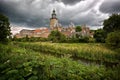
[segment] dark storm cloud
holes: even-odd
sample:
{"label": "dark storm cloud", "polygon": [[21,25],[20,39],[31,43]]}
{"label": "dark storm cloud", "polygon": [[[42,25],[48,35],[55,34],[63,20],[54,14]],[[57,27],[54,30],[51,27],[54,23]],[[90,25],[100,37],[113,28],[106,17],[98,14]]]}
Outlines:
{"label": "dark storm cloud", "polygon": [[[0,1],[0,13],[2,13],[9,17],[9,18],[12,23],[16,23],[22,26],[22,25],[26,25],[28,27],[35,27],[46,26],[44,25],[50,21],[48,20],[43,16],[41,14],[39,15],[34,15],[35,11],[34,13],[34,9],[32,13],[32,9],[29,9],[32,7],[30,6],[33,2],[33,0],[25,1],[21,2],[23,1],[18,2],[16,1],[11,2],[13,1],[8,2],[7,0],[3,1]],[[16,7],[20,5],[23,5],[23,7],[19,6],[21,7]],[[28,7],[30,8],[25,8]]]}
{"label": "dark storm cloud", "polygon": [[104,1],[100,8],[100,11],[104,13],[111,13],[109,14],[116,13],[120,13],[120,0],[106,0],[108,1]]}
{"label": "dark storm cloud", "polygon": [[101,14],[97,8],[96,9],[97,4],[101,1],[99,0],[91,0],[90,2],[88,1],[84,3],[86,4],[81,3],[83,4],[79,5],[81,6],[75,9],[74,7],[74,10],[68,11],[66,13],[62,13],[67,16],[64,16],[66,17],[60,18],[61,23],[67,25],[65,24],[70,24],[70,22],[72,22],[76,25],[84,25],[85,24],[89,26],[89,27],[93,26],[97,26],[95,27],[100,26],[102,25],[100,21],[102,21],[104,18],[104,16],[101,16]]}
{"label": "dark storm cloud", "polygon": [[71,5],[73,5],[81,1],[85,1],[83,0],[61,0],[64,4]]}
{"label": "dark storm cloud", "polygon": [[55,1],[64,3],[66,5],[74,5],[82,1],[86,1],[84,0],[52,0],[54,3]]}
{"label": "dark storm cloud", "polygon": [[[30,28],[38,28],[46,26],[44,27],[49,27],[49,18],[50,20],[52,10],[55,9],[57,14],[57,18],[58,18],[60,23],[64,26],[68,25],[72,22],[76,25],[81,25],[85,24],[89,26],[101,26],[101,25],[100,21],[105,19],[107,15],[104,13],[102,13],[106,10],[103,9],[108,9],[108,7],[114,8],[115,11],[119,10],[120,6],[119,8],[118,2],[114,2],[114,0],[110,3],[108,2],[111,0],[83,0],[85,1],[81,0],[0,0],[0,13],[2,13],[8,16],[12,24],[14,24],[18,25],[23,26],[23,25]],[[99,12],[99,5],[102,4],[100,10]],[[113,5],[111,6],[106,6],[108,5]],[[113,2],[115,5],[111,3]],[[116,8],[114,6],[116,5]],[[101,3],[104,2],[103,4]],[[101,10],[102,12],[100,12]]]}

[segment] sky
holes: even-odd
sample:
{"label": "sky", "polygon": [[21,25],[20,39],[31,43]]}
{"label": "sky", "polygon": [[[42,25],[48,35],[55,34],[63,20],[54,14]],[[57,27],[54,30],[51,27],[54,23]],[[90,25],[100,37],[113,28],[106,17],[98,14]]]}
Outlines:
{"label": "sky", "polygon": [[68,26],[71,22],[75,24],[76,25],[86,25],[92,29],[96,29],[104,27],[103,26],[102,24],[104,20],[108,18],[111,14],[116,13],[120,13],[120,0],[0,0],[0,13],[2,13],[7,16],[8,16],[11,24],[11,28],[13,33],[17,33],[19,31],[24,28],[31,29],[33,29],[43,27],[49,27],[49,25],[51,14],[54,8],[56,11],[57,17],[59,21],[59,23],[63,25],[64,26]]}

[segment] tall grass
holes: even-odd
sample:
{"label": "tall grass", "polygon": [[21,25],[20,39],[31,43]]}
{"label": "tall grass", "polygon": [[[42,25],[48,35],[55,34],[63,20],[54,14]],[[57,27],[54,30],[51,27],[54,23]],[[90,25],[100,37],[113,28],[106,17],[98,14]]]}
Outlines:
{"label": "tall grass", "polygon": [[51,54],[57,56],[62,57],[60,56],[65,56],[69,54],[69,57],[84,58],[82,59],[94,60],[104,62],[119,62],[120,58],[116,55],[119,53],[116,53],[116,52],[109,49],[108,49],[102,45],[100,44],[93,44],[95,43],[89,44],[75,44],[59,43],[42,43],[44,42],[40,43],[38,42],[36,43],[19,43],[18,46],[23,47],[27,49],[31,49],[38,52],[42,52]]}
{"label": "tall grass", "polygon": [[[14,44],[8,45],[1,45],[0,43],[1,56],[2,60],[1,58],[0,61],[2,61],[0,64],[0,80],[111,80],[116,80],[120,78],[118,74],[117,74],[119,71],[119,66],[112,69],[108,69],[108,71],[104,66],[90,65],[78,64],[78,62],[77,62],[65,57],[63,58],[59,58],[49,55],[44,55],[44,53],[41,54],[41,52],[35,51],[31,49],[28,49],[29,46],[30,48],[32,44],[31,44],[28,46],[24,45],[19,43],[19,46],[16,45],[18,44],[17,42],[15,46]],[[25,47],[22,47],[23,45]],[[20,45],[21,47],[19,47]],[[7,59],[4,59],[5,58]]]}

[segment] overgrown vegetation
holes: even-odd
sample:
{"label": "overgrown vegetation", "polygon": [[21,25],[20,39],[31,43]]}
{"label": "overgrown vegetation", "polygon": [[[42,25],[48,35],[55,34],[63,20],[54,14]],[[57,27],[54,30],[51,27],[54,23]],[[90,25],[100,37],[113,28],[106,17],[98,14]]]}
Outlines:
{"label": "overgrown vegetation", "polygon": [[[46,44],[42,43],[33,43],[38,47],[34,48],[36,46],[31,46],[34,44],[30,44],[30,46],[25,46],[26,44],[24,43],[16,43],[16,41],[13,45],[12,43],[9,45],[4,45],[0,44],[0,52],[1,50],[0,59],[0,80],[52,80],[50,79],[55,80],[117,80],[120,78],[119,75],[120,67],[118,64],[116,67],[112,68],[107,68],[103,65],[94,65],[96,64],[87,65],[80,62],[75,61],[71,59],[66,56],[60,58],[53,56],[55,55],[58,54],[53,51],[54,55],[47,54],[44,52],[33,50],[39,48],[37,45],[41,44],[44,45]],[[68,46],[69,44],[59,44],[59,47],[61,47],[64,45],[64,47]],[[57,47],[57,45],[53,43],[48,44],[52,46],[53,45]],[[20,46],[24,46],[26,47],[18,47]],[[74,46],[78,44],[73,44]],[[34,49],[27,48],[30,47]],[[47,46],[43,47],[46,48],[47,48]],[[42,45],[41,48],[43,48]],[[80,45],[76,46],[77,47]],[[30,43],[26,43],[28,44]],[[94,52],[93,54],[95,54]]]}
{"label": "overgrown vegetation", "polygon": [[96,61],[100,61],[101,63],[106,62],[111,62],[115,63],[117,62],[118,64],[120,57],[119,59],[118,53],[106,48],[100,44],[96,44],[92,43],[88,44],[77,44],[73,43],[75,44],[60,43],[47,43],[49,42],[44,43],[46,42],[42,43],[37,42],[35,43],[19,43],[19,45],[17,46],[24,48],[32,50],[39,52],[39,51],[42,52],[48,53],[53,55],[60,56],[58,57],[63,56],[69,55],[69,57],[72,57],[82,59],[80,58],[84,59]]}

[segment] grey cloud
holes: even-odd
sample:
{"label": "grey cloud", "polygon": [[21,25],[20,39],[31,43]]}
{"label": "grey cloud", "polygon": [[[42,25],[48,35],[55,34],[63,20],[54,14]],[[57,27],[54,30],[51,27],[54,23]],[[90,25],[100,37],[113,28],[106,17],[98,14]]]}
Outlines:
{"label": "grey cloud", "polygon": [[[78,4],[78,7],[74,7],[73,5],[72,9],[68,9],[67,11],[67,9],[63,9],[62,12],[63,12],[62,14],[63,16],[62,15],[63,18],[61,19],[67,20],[65,19],[70,18],[80,14],[84,12],[88,11],[93,8],[97,5],[97,2],[98,4],[100,0],[93,0],[89,1],[91,0],[86,0],[85,2],[81,3]],[[64,16],[65,14],[65,18]],[[59,10],[59,9],[58,8],[58,10]],[[68,16],[68,14],[69,14],[69,15]]]}
{"label": "grey cloud", "polygon": [[61,0],[63,3],[69,5],[73,5],[81,1],[84,1],[82,0]]}
{"label": "grey cloud", "polygon": [[[8,16],[11,22],[14,23],[18,23],[19,25],[23,25],[24,23],[28,26],[26,27],[36,27],[45,26],[45,24],[49,22],[49,18],[47,21],[46,17],[43,16],[46,14],[43,7],[42,9],[40,6],[41,6],[39,3],[37,4],[32,1],[34,0],[29,1],[25,0],[27,1],[22,1],[24,2],[20,1],[19,2],[13,1],[14,2],[10,1],[11,2],[5,1],[0,1],[0,13],[2,13]],[[35,10],[34,9],[36,8],[32,8],[34,3],[34,5],[37,5],[41,8],[39,8]],[[45,16],[49,17],[47,15]],[[40,11],[37,10],[39,9]],[[48,14],[50,13],[46,13]]]}
{"label": "grey cloud", "polygon": [[120,0],[107,0],[105,1],[104,1],[102,5],[100,7],[100,11],[104,13],[111,13],[109,14],[116,13],[120,13]]}
{"label": "grey cloud", "polygon": [[75,22],[77,25],[81,24],[79,25],[84,25],[85,24],[91,27],[92,25],[92,27],[97,26],[95,27],[99,26],[97,27],[101,26],[102,26],[102,25],[101,21],[105,19],[107,17],[103,17],[103,14],[99,13],[97,13],[97,11],[93,9],[89,10],[88,12],[84,12],[79,14],[72,18],[73,21],[77,21]]}
{"label": "grey cloud", "polygon": [[58,2],[62,2],[66,5],[74,5],[82,1],[85,1],[83,0],[52,0],[53,2],[57,1]]}
{"label": "grey cloud", "polygon": [[[35,27],[35,28],[44,26],[49,27],[49,20],[51,16],[52,9],[54,8],[56,9],[57,17],[59,20],[59,21],[63,26],[68,25],[72,22],[76,24],[74,25],[79,25],[86,24],[90,26],[101,26],[101,25],[100,21],[106,18],[103,16],[102,15],[106,14],[104,13],[98,13],[99,10],[98,9],[96,10],[94,9],[98,4],[101,0],[86,0],[82,2],[79,2],[82,0],[0,0],[0,13],[2,13],[6,15],[10,18],[11,23],[22,25],[26,25],[26,27]],[[118,9],[119,9],[119,6],[115,8]],[[104,5],[109,3],[103,3]],[[74,4],[79,3],[76,5]]]}
{"label": "grey cloud", "polygon": [[70,23],[71,22],[75,23],[77,25],[84,25],[85,24],[91,26],[101,26],[102,25],[101,22],[103,19],[106,19],[102,17],[100,13],[98,14],[96,10],[94,8],[97,4],[97,2],[98,4],[100,0],[93,0],[89,2],[87,2],[86,6],[84,3],[85,7],[79,7],[75,9],[74,7],[74,10],[68,10],[63,13],[64,16],[65,14],[65,17],[61,17],[59,18],[61,22],[62,23],[66,25]]}

